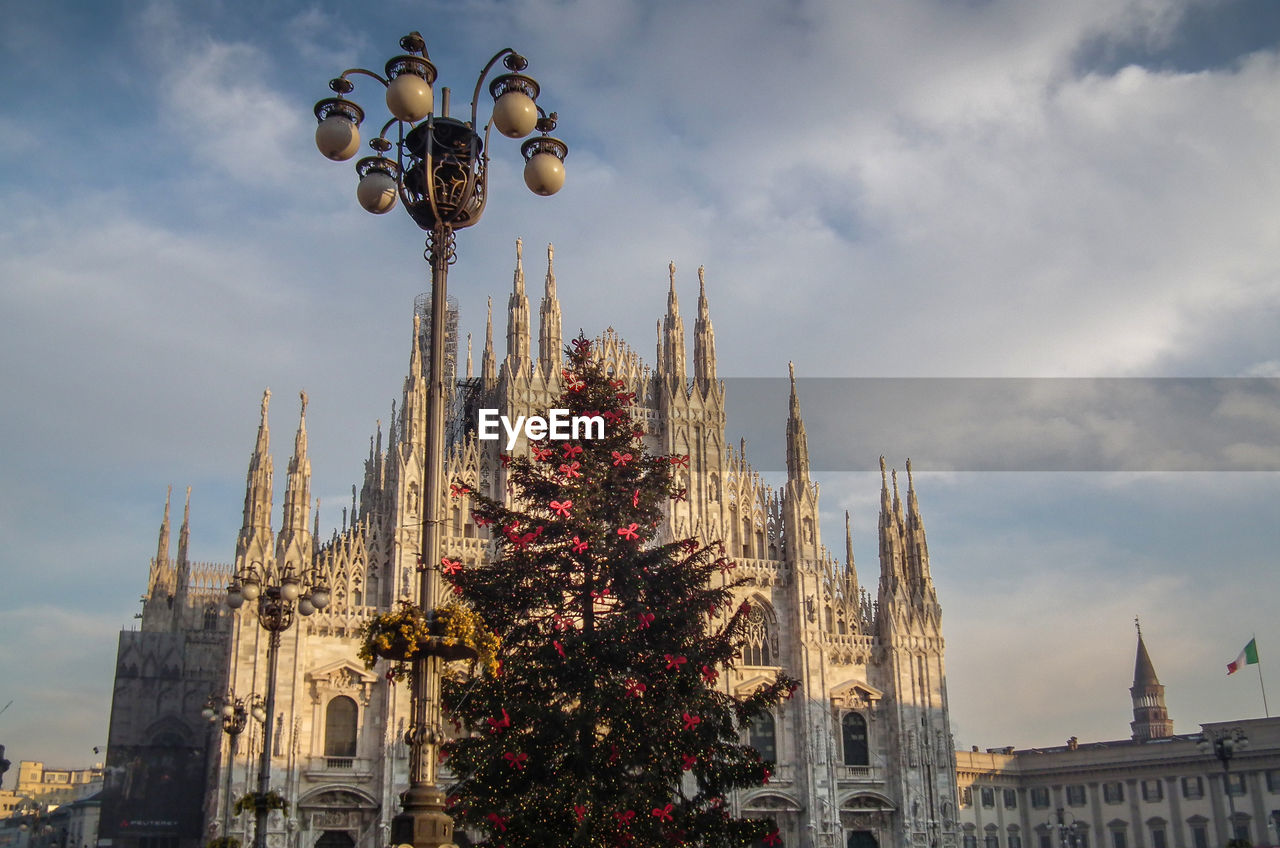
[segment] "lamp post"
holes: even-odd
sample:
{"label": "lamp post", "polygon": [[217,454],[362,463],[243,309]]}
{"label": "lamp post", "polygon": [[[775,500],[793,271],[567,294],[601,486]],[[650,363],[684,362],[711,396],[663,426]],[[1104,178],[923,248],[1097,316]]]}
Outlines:
{"label": "lamp post", "polygon": [[[497,52],[482,69],[473,92],[470,121],[449,117],[449,88],[443,88],[440,109],[436,112],[432,85],[437,75],[421,35],[415,31],[399,40],[404,53],[386,61],[385,76],[360,68],[346,70],[328,85],[337,96],[319,101],[315,106],[317,147],[329,160],[346,161],[358,151],[364,109],[343,97],[354,90],[351,75],[369,76],[385,86],[385,101],[392,117],[368,144],[377,154],[357,161],[357,199],[368,212],[384,214],[400,200],[413,221],[427,233],[425,253],[431,267],[431,345],[427,394],[422,544],[418,572],[418,604],[431,623],[440,556],[439,524],[444,443],[444,345],[448,266],[456,260],[455,231],[477,223],[487,201],[488,143],[491,127],[511,138],[523,138],[536,130],[541,134],[522,143],[525,184],[535,193],[547,197],[562,188],[567,145],[548,134],[555,129],[557,116],[538,107],[539,84],[523,73],[529,62],[509,47]],[[425,848],[452,844],[453,820],[445,813],[444,795],[436,785],[437,745],[444,741],[439,700],[442,658],[438,644],[417,651],[411,665],[411,724],[404,737],[410,751],[409,788],[401,795],[403,812],[392,821],[391,842]],[[488,86],[495,106],[480,138],[477,119],[481,86],[499,58],[508,72],[495,77]],[[398,127],[395,144],[386,137],[393,123]],[[394,146],[395,160],[386,155]]]}
{"label": "lamp post", "polygon": [[232,781],[232,770],[239,736],[244,730],[250,715],[260,723],[265,723],[267,714],[262,698],[255,694],[248,699],[236,697],[229,693],[224,696],[211,695],[202,710],[202,716],[213,725],[221,721],[221,729],[229,737],[222,822],[222,837],[229,837]]}
{"label": "lamp post", "polygon": [[291,567],[263,575],[251,566],[234,578],[227,591],[227,605],[234,610],[241,608],[246,601],[257,603],[257,621],[268,634],[266,694],[261,706],[251,706],[250,710],[257,719],[260,709],[263,726],[263,744],[258,768],[257,790],[254,794],[255,821],[254,848],[266,848],[266,830],[269,811],[270,779],[275,695],[280,634],[293,624],[296,614],[307,616],[329,605],[328,588],[316,582],[305,592],[299,578],[294,575]]}
{"label": "lamp post", "polygon": [[[1068,812],[1062,807],[1058,807],[1056,811],[1056,820],[1052,820],[1047,824],[1050,830],[1056,827],[1058,831],[1060,845],[1064,848],[1076,848],[1080,843],[1081,827],[1074,815]],[[1071,821],[1068,825],[1066,819],[1067,815],[1071,817]]]}
{"label": "lamp post", "polygon": [[1228,803],[1229,815],[1227,831],[1229,840],[1235,838],[1235,816],[1234,797],[1229,783],[1230,763],[1236,753],[1248,746],[1249,741],[1247,736],[1241,728],[1211,730],[1206,728],[1196,744],[1202,753],[1208,754],[1212,753],[1223,765],[1223,784]]}

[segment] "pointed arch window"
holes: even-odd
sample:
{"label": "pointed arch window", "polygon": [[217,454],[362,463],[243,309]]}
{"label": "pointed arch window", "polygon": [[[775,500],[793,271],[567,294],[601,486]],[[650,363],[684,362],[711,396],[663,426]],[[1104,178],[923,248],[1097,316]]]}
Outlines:
{"label": "pointed arch window", "polygon": [[345,696],[338,696],[330,700],[326,710],[325,733],[325,757],[356,757],[357,720],[358,712],[356,703],[352,698]]}
{"label": "pointed arch window", "polygon": [[765,603],[757,599],[752,599],[750,611],[746,615],[747,624],[743,649],[744,664],[750,666],[772,666],[777,664],[778,652],[778,637],[773,614]]}
{"label": "pointed arch window", "polygon": [[868,731],[866,719],[860,713],[850,712],[842,718],[842,743],[845,766],[869,766],[869,757]]}
{"label": "pointed arch window", "polygon": [[777,762],[777,754],[776,723],[772,713],[767,712],[750,720],[748,734],[748,744],[757,750],[763,760]]}

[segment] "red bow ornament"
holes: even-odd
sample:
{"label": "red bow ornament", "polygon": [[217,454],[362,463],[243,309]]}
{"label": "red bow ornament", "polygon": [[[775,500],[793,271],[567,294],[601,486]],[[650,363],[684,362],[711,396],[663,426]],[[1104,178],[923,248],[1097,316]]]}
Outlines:
{"label": "red bow ornament", "polygon": [[452,497],[456,498],[466,494],[469,494],[471,490],[467,486],[454,483],[449,484]]}
{"label": "red bow ornament", "polygon": [[669,803],[661,808],[654,808],[651,814],[661,821],[673,821],[672,816],[673,804]]}
{"label": "red bow ornament", "polygon": [[617,529],[617,533],[625,539],[633,541],[639,538],[637,531],[639,525],[633,522],[627,527]]}
{"label": "red bow ornament", "polygon": [[580,540],[578,536],[575,535],[572,540],[573,544],[573,552],[579,554],[584,553],[588,548],[588,542],[584,540]]}
{"label": "red bow ornament", "polygon": [[626,467],[627,463],[633,459],[633,455],[629,452],[625,453],[621,453],[615,450],[616,451],[612,451],[613,463],[614,467]]}
{"label": "red bow ornament", "polygon": [[504,832],[507,830],[506,823],[508,819],[496,813],[489,813],[486,817],[494,826],[499,831]]}
{"label": "red bow ornament", "polygon": [[549,448],[543,448],[535,446],[530,449],[534,459],[538,461],[545,461],[551,458],[553,451]]}
{"label": "red bow ornament", "polygon": [[574,461],[570,464],[562,464],[559,468],[560,472],[568,479],[575,478],[580,478],[582,475],[578,469],[582,466],[579,461]]}
{"label": "red bow ornament", "polygon": [[680,666],[688,662],[685,656],[679,655],[665,654],[666,666],[666,670],[679,670]]}
{"label": "red bow ornament", "polygon": [[580,445],[566,444],[562,448],[564,457],[567,459],[571,459],[574,457],[583,453],[583,449]]}
{"label": "red bow ornament", "polygon": [[502,710],[502,715],[501,719],[495,719],[491,718],[486,720],[490,726],[489,731],[492,734],[500,733],[504,729],[510,727],[510,719],[504,707]]}
{"label": "red bow ornament", "polygon": [[646,629],[650,627],[654,621],[656,617],[653,613],[643,612],[638,615],[639,622],[638,629]]}
{"label": "red bow ornament", "polygon": [[522,752],[518,753],[508,752],[503,755],[510,766],[517,770],[523,770],[528,759],[528,755]]}
{"label": "red bow ornament", "polygon": [[550,506],[551,510],[561,517],[569,517],[573,504],[572,500],[567,499],[563,501],[550,501]]}
{"label": "red bow ornament", "polygon": [[642,697],[647,688],[645,684],[632,678],[628,678],[625,682],[626,690],[627,694],[633,697]]}
{"label": "red bow ornament", "polygon": [[692,731],[701,723],[701,718],[698,716],[689,714],[687,712],[683,714],[684,729]]}
{"label": "red bow ornament", "polygon": [[458,560],[453,560],[447,557],[442,557],[441,563],[442,570],[445,575],[453,575],[459,573],[462,569],[462,562]]}
{"label": "red bow ornament", "polygon": [[765,843],[770,846],[778,846],[781,842],[779,831],[775,830],[764,838]]}

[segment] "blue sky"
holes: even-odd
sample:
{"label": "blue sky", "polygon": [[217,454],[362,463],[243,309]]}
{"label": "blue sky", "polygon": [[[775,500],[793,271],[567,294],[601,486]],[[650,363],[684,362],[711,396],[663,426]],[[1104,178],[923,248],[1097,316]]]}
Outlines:
{"label": "blue sky", "polygon": [[[1256,676],[1224,678],[1224,666],[1256,631],[1264,665],[1280,644],[1275,608],[1280,452],[1280,7],[1268,0],[1021,2],[551,2],[382,3],[372,11],[342,4],[5,2],[0,44],[8,84],[0,129],[0,532],[0,707],[0,738],[10,758],[82,765],[105,740],[116,632],[133,622],[167,487],[192,485],[193,557],[231,560],[261,388],[270,385],[277,466],[287,462],[299,389],[306,389],[314,478],[325,530],[339,524],[376,418],[387,419],[407,364],[412,297],[426,288],[421,234],[401,211],[375,219],[354,203],[355,174],[314,152],[312,106],[341,69],[381,66],[406,31],[420,30],[460,113],[484,61],[508,44],[525,54],[570,147],[567,188],[548,200],[521,185],[517,143],[494,139],[490,202],[482,224],[462,234],[450,285],[479,349],[486,296],[496,299],[500,341],[517,237],[523,237],[531,286],[542,280],[542,246],[553,241],[566,330],[615,328],[649,360],[673,259],[684,312],[693,317],[699,264],[705,267],[723,377],[784,378],[789,360],[808,378],[1136,378],[992,417],[980,432],[958,428],[950,410],[917,403],[908,419],[860,407],[886,433],[919,436],[904,448],[815,420],[809,439],[833,461],[822,471],[825,542],[838,550],[847,508],[864,585],[874,582],[878,453],[900,468],[911,451],[944,613],[953,721],[959,745],[1036,745],[1127,736],[1135,615],[1139,615],[1177,727],[1262,713]],[[1203,412],[1161,399],[1154,428],[1125,401],[1165,378],[1256,378]],[[762,468],[781,465],[785,387],[728,428],[753,435],[748,451]],[[1004,445],[1038,459],[995,473],[990,457]],[[359,83],[353,98],[380,116],[380,92]],[[802,402],[822,410],[819,380],[802,383]],[[855,406],[866,382],[846,382]],[[1205,433],[1230,433],[1205,451]]]}

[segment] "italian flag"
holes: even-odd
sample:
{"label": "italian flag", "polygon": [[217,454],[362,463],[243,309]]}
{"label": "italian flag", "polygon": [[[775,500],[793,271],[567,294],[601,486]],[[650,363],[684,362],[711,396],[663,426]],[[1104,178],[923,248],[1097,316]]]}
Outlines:
{"label": "italian flag", "polygon": [[1234,673],[1245,665],[1252,664],[1258,664],[1259,661],[1256,644],[1256,639],[1251,639],[1244,648],[1236,659],[1227,665],[1228,675]]}

